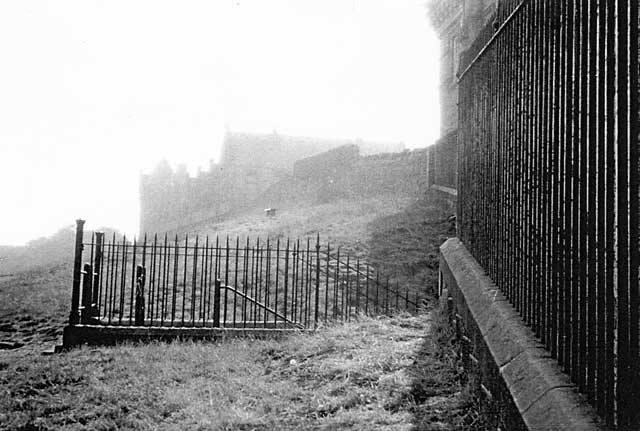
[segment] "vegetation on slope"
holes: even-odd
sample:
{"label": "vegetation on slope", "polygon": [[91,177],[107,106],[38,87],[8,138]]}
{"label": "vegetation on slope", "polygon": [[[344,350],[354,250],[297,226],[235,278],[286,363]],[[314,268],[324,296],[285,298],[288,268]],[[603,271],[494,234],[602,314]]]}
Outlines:
{"label": "vegetation on slope", "polygon": [[[213,344],[178,342],[172,344],[124,345],[111,348],[84,348],[53,356],[39,356],[40,343],[57,338],[67,316],[70,292],[71,258],[65,263],[29,267],[25,270],[0,274],[0,331],[0,335],[27,346],[0,354],[0,429],[418,429],[484,429],[453,356],[446,327],[436,322],[438,313],[361,320],[278,341],[228,340]],[[341,201],[279,211],[278,218],[268,219],[260,212],[245,214],[237,219],[202,227],[190,233],[286,238],[313,237],[318,233],[351,254],[372,262],[391,277],[416,289],[434,290],[437,247],[450,231],[446,216],[429,197],[422,199],[388,196],[351,201]]]}
{"label": "vegetation on slope", "polygon": [[27,351],[15,351],[0,359],[0,387],[7,396],[0,397],[0,429],[250,429],[255,430],[296,429],[462,429],[475,419],[467,396],[461,390],[457,368],[436,339],[430,315],[360,320],[277,341],[237,339],[208,344],[181,342],[171,344],[125,345],[114,348],[80,348],[63,355],[30,357]]}

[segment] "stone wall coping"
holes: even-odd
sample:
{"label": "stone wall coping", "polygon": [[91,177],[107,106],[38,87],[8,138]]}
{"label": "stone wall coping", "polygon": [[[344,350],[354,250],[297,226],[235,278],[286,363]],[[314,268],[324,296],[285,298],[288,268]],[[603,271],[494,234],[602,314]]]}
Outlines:
{"label": "stone wall coping", "polygon": [[494,361],[526,426],[531,430],[605,430],[599,418],[584,396],[578,393],[576,385],[571,382],[569,376],[562,372],[556,361],[535,337],[533,332],[525,325],[516,311],[458,238],[451,238],[440,247],[442,262],[448,267],[445,272],[453,278],[457,288],[463,295],[465,304],[457,304],[458,307],[466,307],[475,322],[492,357],[485,359]]}

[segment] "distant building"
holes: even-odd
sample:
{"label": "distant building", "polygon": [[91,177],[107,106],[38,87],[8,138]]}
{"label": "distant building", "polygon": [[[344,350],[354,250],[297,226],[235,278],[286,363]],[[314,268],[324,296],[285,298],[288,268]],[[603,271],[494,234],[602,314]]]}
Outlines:
{"label": "distant building", "polygon": [[497,0],[431,0],[427,3],[428,15],[441,41],[440,76],[440,96],[441,114],[440,137],[436,144],[429,148],[428,174],[429,178],[429,185],[454,196],[457,182],[457,141],[458,119],[458,77],[466,63],[461,61],[464,57],[464,53],[477,39],[479,34],[488,22],[492,21],[497,5]]}
{"label": "distant building", "polygon": [[274,132],[269,134],[227,133],[224,139],[220,162],[216,164],[211,162],[208,171],[200,171],[196,177],[189,177],[185,166],[179,166],[175,173],[165,160],[150,174],[141,176],[140,185],[140,232],[171,232],[188,225],[222,217],[226,214],[245,208],[276,182],[293,176],[294,165],[296,161],[342,146],[350,144],[356,145],[363,155],[403,151],[403,143],[393,143],[340,139],[325,139],[282,135]]}
{"label": "distant building", "polygon": [[494,14],[497,4],[497,0],[432,0],[427,4],[428,14],[441,42],[440,77],[441,125],[441,136],[443,137],[457,130],[458,116],[457,104],[458,100],[458,90],[457,77],[459,73],[460,60],[461,54],[469,48],[487,22]]}

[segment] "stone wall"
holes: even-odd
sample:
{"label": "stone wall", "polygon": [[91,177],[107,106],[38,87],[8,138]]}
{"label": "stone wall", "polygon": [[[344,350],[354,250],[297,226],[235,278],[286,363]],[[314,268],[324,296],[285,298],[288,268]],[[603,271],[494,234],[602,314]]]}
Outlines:
{"label": "stone wall", "polygon": [[299,185],[305,186],[310,199],[322,202],[333,200],[337,198],[348,198],[358,196],[370,196],[383,193],[395,193],[409,195],[415,195],[426,189],[427,181],[427,149],[361,156],[356,146],[343,146],[313,157],[301,160],[295,163],[293,180]]}

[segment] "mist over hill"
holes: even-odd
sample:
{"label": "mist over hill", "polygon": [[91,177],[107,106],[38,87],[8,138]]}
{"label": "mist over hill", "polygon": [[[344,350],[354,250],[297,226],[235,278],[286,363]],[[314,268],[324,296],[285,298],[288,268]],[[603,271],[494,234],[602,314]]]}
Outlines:
{"label": "mist over hill", "polygon": [[[41,237],[30,241],[24,246],[4,246],[0,245],[0,275],[4,275],[19,272],[60,265],[67,265],[71,268],[74,256],[75,232],[75,225],[68,225],[61,228],[53,234],[47,237]],[[108,238],[115,234],[117,238],[121,238],[122,234],[118,231],[112,228],[101,228],[96,231],[103,231]],[[91,239],[85,236],[84,241],[87,242]]]}

